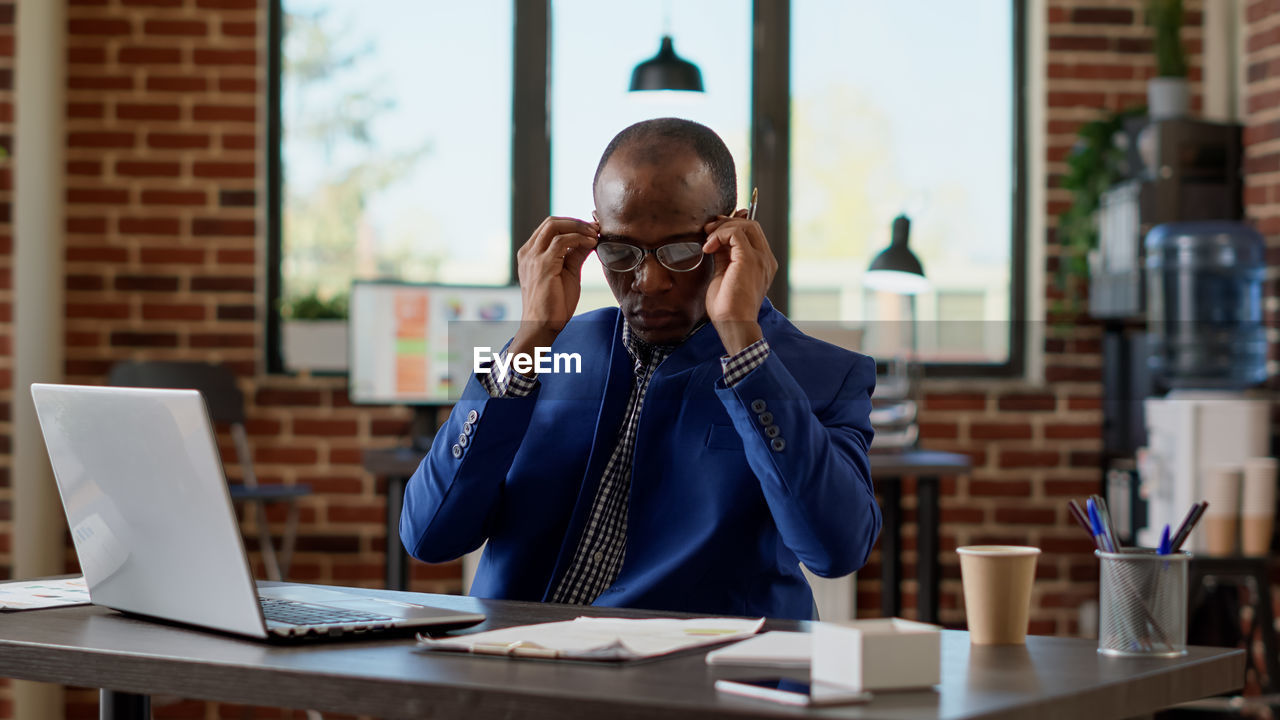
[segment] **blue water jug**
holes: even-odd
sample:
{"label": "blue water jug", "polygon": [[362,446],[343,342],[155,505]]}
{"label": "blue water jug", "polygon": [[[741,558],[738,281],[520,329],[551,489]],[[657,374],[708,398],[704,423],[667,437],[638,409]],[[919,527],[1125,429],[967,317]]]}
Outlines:
{"label": "blue water jug", "polygon": [[1259,233],[1244,223],[1228,221],[1200,221],[1161,224],[1150,230],[1145,239],[1148,329],[1151,339],[1150,370],[1169,387],[1191,389],[1241,389],[1261,383],[1267,378],[1267,346],[1263,317],[1263,281],[1265,269],[1265,241]]}

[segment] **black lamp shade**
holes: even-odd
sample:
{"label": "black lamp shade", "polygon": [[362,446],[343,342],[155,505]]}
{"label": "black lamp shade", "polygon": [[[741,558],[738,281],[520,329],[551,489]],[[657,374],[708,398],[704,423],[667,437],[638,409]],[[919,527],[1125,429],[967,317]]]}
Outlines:
{"label": "black lamp shade", "polygon": [[638,64],[634,70],[631,78],[630,91],[648,91],[667,90],[703,92],[704,88],[700,71],[696,65],[679,57],[674,51],[672,37],[663,35],[658,53],[653,57]]}
{"label": "black lamp shade", "polygon": [[924,276],[924,272],[921,263],[911,250],[905,246],[892,245],[876,256],[868,268],[868,272],[887,271],[895,271]]}
{"label": "black lamp shade", "polygon": [[894,219],[892,239],[890,246],[878,254],[872,261],[864,278],[864,284],[873,289],[906,294],[916,294],[928,290],[930,286],[920,261],[908,247],[910,223],[909,219],[901,215]]}

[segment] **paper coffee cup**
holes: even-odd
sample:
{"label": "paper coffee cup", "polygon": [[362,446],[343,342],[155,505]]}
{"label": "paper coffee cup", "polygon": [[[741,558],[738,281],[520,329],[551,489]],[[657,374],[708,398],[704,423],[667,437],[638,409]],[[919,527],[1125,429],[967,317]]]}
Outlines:
{"label": "paper coffee cup", "polygon": [[1249,458],[1244,461],[1242,484],[1241,522],[1243,554],[1250,556],[1263,556],[1269,554],[1274,524],[1277,488],[1277,461],[1273,458]]}
{"label": "paper coffee cup", "polygon": [[1237,552],[1240,526],[1240,493],[1242,481],[1242,474],[1239,466],[1222,466],[1210,470],[1206,475],[1202,490],[1209,503],[1203,519],[1205,549],[1208,555],[1222,556],[1233,555]]}
{"label": "paper coffee cup", "polygon": [[960,557],[963,588],[971,643],[982,645],[1024,643],[1029,619],[1031,594],[1039,549],[1034,547],[989,545],[960,547],[956,550]]}

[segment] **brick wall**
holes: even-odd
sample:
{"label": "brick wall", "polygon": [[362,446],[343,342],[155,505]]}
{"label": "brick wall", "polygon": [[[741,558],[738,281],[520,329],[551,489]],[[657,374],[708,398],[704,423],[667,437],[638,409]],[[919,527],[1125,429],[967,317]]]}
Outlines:
{"label": "brick wall", "polygon": [[[264,273],[262,128],[265,115],[265,3],[254,0],[71,0],[68,16],[66,330],[66,379],[79,383],[101,382],[112,363],[126,359],[198,359],[224,363],[235,369],[245,392],[255,467],[261,482],[308,483],[319,492],[305,501],[294,579],[376,586],[382,579],[382,495],[360,466],[362,449],[393,444],[403,436],[408,417],[403,409],[364,409],[348,403],[343,379],[268,377],[263,364]],[[455,570],[441,576],[424,573],[421,589],[456,589]],[[221,437],[224,457],[234,457],[228,436]]]}
{"label": "brick wall", "polygon": [[[953,626],[964,623],[962,591],[955,547],[968,544],[1029,544],[1041,547],[1030,632],[1037,634],[1075,634],[1078,605],[1097,598],[1097,562],[1092,555],[1093,545],[1067,514],[1065,501],[1100,491],[1101,389],[1101,328],[1083,318],[1032,318],[1045,322],[1045,384],[1035,386],[1016,382],[926,382],[921,419],[922,442],[930,448],[968,453],[976,466],[971,476],[944,482],[942,504],[942,622]],[[1143,0],[1050,0],[1047,4],[1046,93],[1047,237],[1028,239],[1029,243],[1045,243],[1049,278],[1056,271],[1059,251],[1053,229],[1071,197],[1058,185],[1079,126],[1108,112],[1146,104],[1146,80],[1155,74],[1151,31],[1144,23]],[[1200,108],[1202,2],[1186,0],[1187,21],[1183,37],[1188,51],[1194,111]],[[877,614],[879,588],[874,569],[858,579],[858,600],[862,614]],[[904,606],[914,605],[914,582],[904,583]],[[1053,287],[1048,288],[1047,300],[1060,299]]]}
{"label": "brick wall", "polygon": [[[394,444],[405,435],[408,414],[402,409],[368,409],[349,404],[342,379],[273,377],[264,372],[265,257],[263,236],[266,0],[71,0],[68,12],[66,294],[66,373],[69,383],[100,383],[113,363],[125,359],[198,359],[225,363],[236,369],[248,406],[248,430],[260,482],[307,483],[318,492],[303,500],[298,547],[290,579],[347,585],[382,586],[384,492],[360,466],[363,449]],[[458,591],[460,583],[457,566],[416,566],[414,589],[425,591]],[[223,711],[238,718],[240,710],[188,702],[156,710],[160,717],[203,717]],[[68,695],[70,716],[94,716],[97,695],[79,692]],[[224,458],[235,458],[229,436],[219,437]],[[278,507],[271,517],[282,528],[285,508]]]}
{"label": "brick wall", "polygon": [[[1245,203],[1247,215],[1266,238],[1271,249],[1269,265],[1279,265],[1280,231],[1280,3],[1273,0],[1249,0],[1246,9],[1246,29],[1243,39],[1244,45],[1245,83],[1244,99],[1247,115],[1245,138]],[[1280,296],[1274,290],[1268,295],[1273,298]],[[1276,315],[1274,306],[1270,314]]]}

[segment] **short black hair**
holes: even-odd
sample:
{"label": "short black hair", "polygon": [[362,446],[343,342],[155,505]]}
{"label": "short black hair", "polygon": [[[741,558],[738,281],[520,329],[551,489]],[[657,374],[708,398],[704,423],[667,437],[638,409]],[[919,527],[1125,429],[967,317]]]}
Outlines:
{"label": "short black hair", "polygon": [[661,161],[673,147],[691,148],[709,170],[720,194],[722,214],[731,214],[737,206],[737,181],[734,160],[723,140],[709,127],[690,120],[670,117],[640,121],[624,129],[613,138],[604,151],[593,178],[593,191],[604,168],[614,153],[623,148],[640,153],[640,157],[656,162]]}

